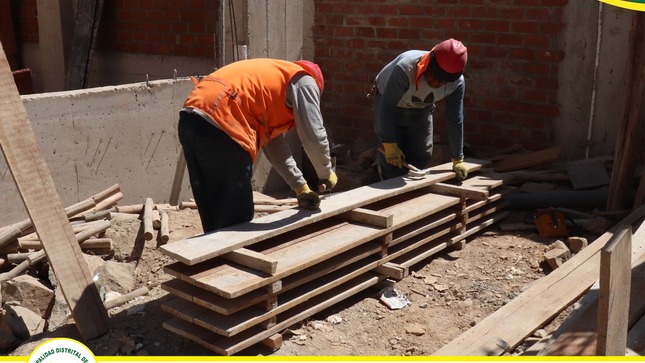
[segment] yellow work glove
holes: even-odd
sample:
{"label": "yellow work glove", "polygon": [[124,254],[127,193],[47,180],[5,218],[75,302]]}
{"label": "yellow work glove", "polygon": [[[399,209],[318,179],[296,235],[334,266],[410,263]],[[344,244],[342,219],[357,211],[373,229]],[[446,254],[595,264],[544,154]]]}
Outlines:
{"label": "yellow work glove", "polygon": [[403,166],[403,162],[405,158],[405,156],[399,148],[396,143],[383,143],[384,153],[387,163],[400,168]]}
{"label": "yellow work glove", "polygon": [[331,191],[333,188],[337,183],[338,179],[337,174],[333,171],[331,171],[331,173],[328,179],[324,179],[319,181],[319,191],[322,192],[327,191]]}
{"label": "yellow work glove", "polygon": [[468,170],[462,159],[454,159],[452,160],[453,164],[452,170],[456,173],[458,180],[465,180],[468,175]]}
{"label": "yellow work glove", "polygon": [[320,197],[314,192],[310,190],[308,184],[304,184],[297,187],[293,190],[296,192],[297,196],[298,205],[303,208],[313,210],[318,209],[320,205]]}

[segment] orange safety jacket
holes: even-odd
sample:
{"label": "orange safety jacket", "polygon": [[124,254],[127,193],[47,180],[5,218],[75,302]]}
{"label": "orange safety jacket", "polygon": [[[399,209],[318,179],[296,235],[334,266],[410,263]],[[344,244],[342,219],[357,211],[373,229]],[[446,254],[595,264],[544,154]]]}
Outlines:
{"label": "orange safety jacket", "polygon": [[235,62],[215,71],[198,82],[184,103],[183,108],[197,109],[207,116],[218,126],[247,151],[255,162],[260,148],[266,145],[270,140],[295,127],[293,112],[286,104],[286,88],[291,79],[298,73],[305,72],[313,77],[322,89],[322,80],[318,78],[316,72],[290,61],[257,58]]}

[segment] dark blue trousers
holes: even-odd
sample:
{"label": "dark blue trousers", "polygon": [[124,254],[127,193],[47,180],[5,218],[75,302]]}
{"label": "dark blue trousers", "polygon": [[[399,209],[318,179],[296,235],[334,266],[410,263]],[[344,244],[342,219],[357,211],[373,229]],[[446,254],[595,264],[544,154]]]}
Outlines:
{"label": "dark blue trousers", "polygon": [[234,141],[223,131],[195,113],[180,112],[178,127],[178,136],[184,152],[192,191],[198,210],[204,232],[208,233],[224,227],[252,220],[254,213],[253,195],[251,182],[252,174],[252,160],[250,154]]}

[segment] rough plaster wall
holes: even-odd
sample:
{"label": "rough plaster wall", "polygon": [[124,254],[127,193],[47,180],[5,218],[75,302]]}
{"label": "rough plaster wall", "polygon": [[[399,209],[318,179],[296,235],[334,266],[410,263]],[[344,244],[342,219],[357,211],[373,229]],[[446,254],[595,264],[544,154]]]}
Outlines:
{"label": "rough plaster wall", "polygon": [[621,125],[624,109],[625,95],[631,85],[631,81],[626,80],[628,72],[627,67],[628,63],[629,35],[633,11],[603,4],[602,44],[600,50],[600,65],[598,71],[598,85],[596,97],[596,106],[592,129],[590,156],[614,154],[619,125]]}
{"label": "rough plaster wall", "polygon": [[[561,115],[555,122],[556,144],[564,146],[562,158],[572,160],[604,155],[613,155],[617,133],[617,126],[621,122],[624,93],[627,89],[626,78],[626,69],[629,33],[631,22],[631,11],[599,3],[569,2],[565,14],[566,29],[564,35],[566,56],[560,68],[558,102],[561,106]],[[603,6],[600,33],[600,48],[597,47],[599,12],[599,6]],[[597,50],[599,50],[596,84],[593,82]],[[592,97],[595,88],[595,99]]]}
{"label": "rough plaster wall", "polygon": [[[65,92],[49,93],[22,97],[37,140],[64,205],[68,206],[93,195],[118,182],[124,195],[119,205],[143,203],[146,197],[151,197],[156,202],[161,203],[169,201],[178,155],[180,150],[176,129],[178,112],[192,86],[192,81],[185,79],[150,82],[149,87],[142,83]],[[28,215],[3,156],[0,162],[0,226],[24,219]],[[179,201],[192,198],[186,172]]]}
{"label": "rough plaster wall", "polygon": [[561,107],[560,115],[554,122],[556,144],[564,146],[562,155],[569,158],[578,159],[584,157],[586,141],[586,132],[589,123],[596,44],[598,13],[597,3],[591,4],[583,4],[579,2],[570,2],[565,9],[564,16],[566,24],[562,38],[565,44],[563,46],[566,55],[559,69],[558,80],[559,78],[558,101]]}

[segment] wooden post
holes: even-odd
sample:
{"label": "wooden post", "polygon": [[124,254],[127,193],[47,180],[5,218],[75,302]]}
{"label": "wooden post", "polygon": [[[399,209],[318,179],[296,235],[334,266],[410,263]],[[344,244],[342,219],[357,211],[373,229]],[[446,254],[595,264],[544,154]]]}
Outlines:
{"label": "wooden post", "polygon": [[632,230],[631,225],[625,225],[617,232],[601,251],[600,268],[600,290],[598,304],[598,314],[596,354],[600,356],[624,356],[626,351],[627,335],[629,328],[629,316],[631,280],[631,260]]}
{"label": "wooden post", "polygon": [[612,211],[631,208],[633,203],[629,193],[629,187],[633,179],[637,163],[637,153],[642,152],[643,146],[643,138],[642,109],[643,95],[645,91],[645,53],[643,49],[644,38],[638,39],[637,36],[640,28],[642,34],[642,27],[645,22],[645,13],[634,11],[632,25],[630,32],[630,47],[628,56],[627,73],[628,86],[623,107],[623,114],[618,127],[619,132],[617,136],[614,161],[607,200],[607,210]]}

